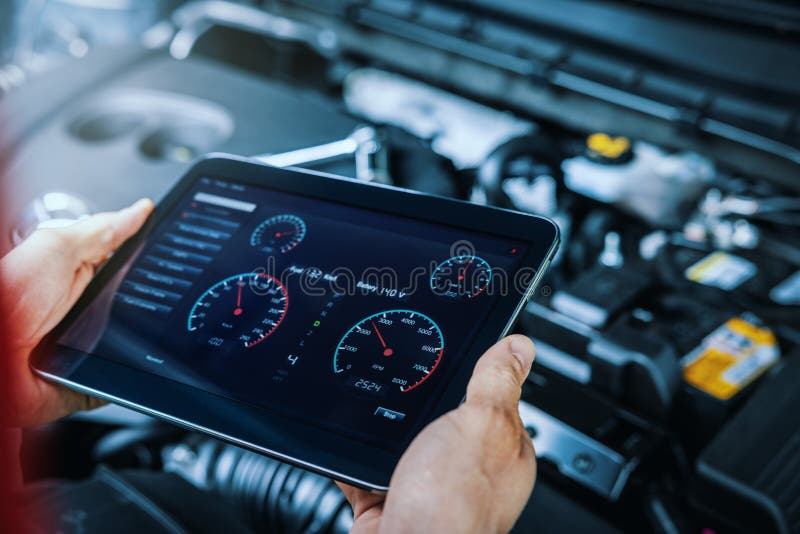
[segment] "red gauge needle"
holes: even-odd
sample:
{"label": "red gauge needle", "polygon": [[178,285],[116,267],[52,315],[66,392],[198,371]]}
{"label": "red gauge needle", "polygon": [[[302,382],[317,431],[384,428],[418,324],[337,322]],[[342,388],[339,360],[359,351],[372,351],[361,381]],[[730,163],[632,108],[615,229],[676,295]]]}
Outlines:
{"label": "red gauge needle", "polygon": [[471,264],[474,258],[474,256],[468,260],[468,261],[466,265],[462,268],[461,272],[458,276],[458,280],[460,281],[464,279],[467,270]]}
{"label": "red gauge needle", "polygon": [[276,232],[275,235],[276,238],[280,238],[280,237],[288,235],[292,235],[296,233],[296,231],[288,231],[284,232]]}
{"label": "red gauge needle", "polygon": [[372,326],[377,335],[382,346],[384,348],[383,355],[387,357],[391,356],[393,354],[393,350],[387,347],[387,345],[383,337],[377,327],[374,321],[372,321]]}
{"label": "red gauge needle", "polygon": [[243,285],[243,281],[240,279],[238,283],[237,300],[236,307],[233,313],[237,316],[241,315],[243,311],[241,307],[241,301]]}

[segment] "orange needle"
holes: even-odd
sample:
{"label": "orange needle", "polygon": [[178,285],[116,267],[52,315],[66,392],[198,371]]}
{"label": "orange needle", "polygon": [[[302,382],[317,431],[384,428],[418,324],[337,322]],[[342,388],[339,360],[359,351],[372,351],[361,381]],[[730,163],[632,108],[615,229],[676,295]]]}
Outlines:
{"label": "orange needle", "polygon": [[234,311],[234,315],[238,315],[237,316],[242,314],[241,302],[243,283],[244,282],[240,279],[238,282],[237,302],[236,307]]}
{"label": "orange needle", "polygon": [[386,348],[386,343],[380,332],[377,327],[374,321],[372,321],[372,324],[373,328],[377,335],[383,348]]}
{"label": "orange needle", "polygon": [[474,256],[472,256],[467,263],[463,268],[460,275],[458,276],[458,280],[462,280],[466,277],[465,276],[467,270],[471,264],[474,258]]}
{"label": "orange needle", "polygon": [[372,326],[378,337],[381,344],[384,349],[383,353],[386,357],[393,355],[393,350],[387,347],[387,345],[383,337],[377,327],[374,321],[372,321]]}

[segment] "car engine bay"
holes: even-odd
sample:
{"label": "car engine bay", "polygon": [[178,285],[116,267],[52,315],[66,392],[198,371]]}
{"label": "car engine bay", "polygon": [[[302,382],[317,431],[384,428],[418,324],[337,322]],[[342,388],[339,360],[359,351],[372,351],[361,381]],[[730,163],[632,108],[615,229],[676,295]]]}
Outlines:
{"label": "car engine bay", "polygon": [[[212,151],[248,156],[272,165],[301,167],[552,217],[560,226],[563,246],[515,329],[536,341],[536,363],[524,389],[519,412],[538,452],[539,480],[516,532],[800,532],[800,153],[800,11],[784,2],[766,2],[762,8],[714,10],[714,2],[451,1],[419,0],[271,0],[262,2],[142,2],[119,14],[67,1],[53,2],[40,13],[39,38],[0,69],[1,154],[8,165],[1,183],[13,202],[0,219],[0,250],[7,251],[37,228],[120,207],[141,196],[161,197],[194,159]],[[180,480],[194,491],[228,500],[250,530],[269,532],[347,532],[353,516],[341,492],[327,479],[117,407],[109,407],[25,432],[26,450],[57,449],[52,466],[24,458],[25,481],[67,480],[71,488],[131,468]],[[100,499],[105,489],[82,487]],[[132,33],[124,41],[114,24]]]}

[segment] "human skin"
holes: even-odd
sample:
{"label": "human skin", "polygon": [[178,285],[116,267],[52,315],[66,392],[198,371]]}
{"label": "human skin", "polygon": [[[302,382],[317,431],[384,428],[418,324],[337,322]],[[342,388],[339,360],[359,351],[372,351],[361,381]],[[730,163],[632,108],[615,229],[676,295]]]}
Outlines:
{"label": "human skin", "polygon": [[38,230],[0,260],[0,286],[4,293],[5,311],[12,320],[14,330],[8,340],[10,352],[4,359],[3,368],[9,386],[2,394],[2,401],[8,409],[3,411],[3,427],[23,427],[47,423],[76,411],[94,408],[102,404],[99,400],[48,382],[33,373],[30,367],[30,355],[36,346],[65,316],[83,292],[97,269],[112,253],[115,249],[139,229],[153,209],[152,201],[144,199],[121,211],[97,214],[64,228]]}
{"label": "human skin", "polygon": [[534,344],[525,336],[513,335],[498,342],[479,359],[468,387],[466,399],[462,405],[431,423],[415,439],[402,457],[393,475],[387,495],[379,495],[340,484],[354,511],[353,534],[421,532],[479,533],[508,532],[521,513],[532,491],[536,476],[536,462],[532,442],[521,421],[518,410],[521,387],[530,372],[534,357]]}

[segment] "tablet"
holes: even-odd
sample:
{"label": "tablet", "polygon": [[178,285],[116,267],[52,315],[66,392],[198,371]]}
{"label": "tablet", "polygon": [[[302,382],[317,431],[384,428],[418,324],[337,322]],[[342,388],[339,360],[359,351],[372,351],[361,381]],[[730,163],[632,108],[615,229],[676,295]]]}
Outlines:
{"label": "tablet", "polygon": [[34,371],[56,382],[364,488],[386,491],[395,465],[415,435],[432,420],[460,404],[477,357],[510,329],[557,249],[558,228],[548,219],[307,171],[276,168],[229,156],[213,156],[196,164],[158,206],[142,230],[122,246],[98,273],[81,299],[34,355]]}

